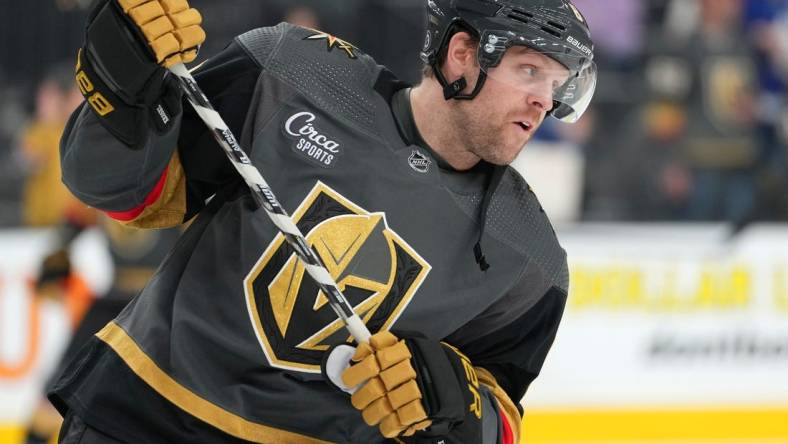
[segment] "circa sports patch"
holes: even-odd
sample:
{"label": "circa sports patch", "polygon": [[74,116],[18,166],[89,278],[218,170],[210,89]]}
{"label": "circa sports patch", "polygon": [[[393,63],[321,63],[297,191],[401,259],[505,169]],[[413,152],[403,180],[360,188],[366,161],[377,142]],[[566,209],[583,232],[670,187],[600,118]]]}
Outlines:
{"label": "circa sports patch", "polygon": [[[322,182],[318,182],[293,214],[292,218],[354,309],[371,331],[389,330],[408,306],[431,270],[430,264],[404,239],[388,226],[385,212],[369,212]],[[331,347],[351,340],[342,322],[329,305],[329,301],[314,281],[280,232],[264,250],[243,281],[249,315],[265,359],[274,367],[308,373],[319,373],[324,352]]]}
{"label": "circa sports patch", "polygon": [[334,138],[327,134],[320,125],[321,123],[313,113],[306,111],[297,112],[288,117],[284,124],[283,131],[288,138],[294,139],[295,143],[290,147],[296,152],[319,166],[326,168],[331,168],[335,166],[338,157],[342,155],[342,144]]}

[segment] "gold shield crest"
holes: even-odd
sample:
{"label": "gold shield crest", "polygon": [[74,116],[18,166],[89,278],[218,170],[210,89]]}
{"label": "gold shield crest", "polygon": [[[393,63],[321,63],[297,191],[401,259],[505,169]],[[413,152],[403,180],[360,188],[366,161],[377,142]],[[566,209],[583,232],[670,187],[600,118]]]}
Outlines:
{"label": "gold shield crest", "polygon": [[[293,220],[305,236],[309,244],[317,253],[347,299],[371,331],[388,330],[404,311],[432,268],[406,241],[388,227],[385,214],[368,212],[319,181],[293,214]],[[279,368],[319,374],[323,354],[330,346],[351,340],[342,323],[330,307],[326,297],[306,272],[304,267],[280,233],[269,244],[244,281],[247,306],[257,338],[270,365]]]}

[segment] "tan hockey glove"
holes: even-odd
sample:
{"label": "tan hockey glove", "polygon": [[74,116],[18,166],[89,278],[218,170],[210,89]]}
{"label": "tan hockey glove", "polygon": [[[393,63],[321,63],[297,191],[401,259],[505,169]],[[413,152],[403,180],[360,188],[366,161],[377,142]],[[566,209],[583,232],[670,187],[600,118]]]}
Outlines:
{"label": "tan hockey glove", "polygon": [[362,413],[363,420],[369,425],[378,425],[384,437],[391,438],[399,435],[411,436],[418,430],[422,430],[431,425],[432,421],[427,418],[427,414],[421,402],[423,396],[416,381],[417,375],[411,363],[412,354],[403,340],[398,340],[391,332],[382,332],[372,337],[369,344],[361,344],[352,359],[353,365],[341,375],[346,386],[354,387],[364,383],[351,397],[351,404]]}
{"label": "tan hockey glove", "polygon": [[190,7],[186,0],[117,0],[124,12],[128,15],[144,36],[153,52],[157,63],[168,68],[178,63],[189,63],[196,58],[198,48],[206,38],[205,31],[201,28],[202,18],[198,10]]}
{"label": "tan hockey glove", "polygon": [[369,425],[377,425],[384,437],[391,438],[399,436],[408,437],[414,434],[428,436],[444,436],[457,427],[462,427],[462,434],[469,438],[469,442],[480,442],[482,409],[477,375],[468,359],[451,346],[411,334],[399,339],[390,332],[382,332],[373,336],[368,344],[363,344],[357,348],[351,360],[352,365],[341,373],[341,385],[347,388],[356,388],[351,397],[352,406],[361,411],[364,421]]}

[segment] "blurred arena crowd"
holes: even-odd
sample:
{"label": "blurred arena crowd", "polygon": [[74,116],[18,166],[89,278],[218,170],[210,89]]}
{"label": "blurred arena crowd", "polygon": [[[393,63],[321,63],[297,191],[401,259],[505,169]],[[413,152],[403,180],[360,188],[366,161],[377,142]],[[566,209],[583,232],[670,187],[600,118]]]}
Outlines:
{"label": "blurred arena crowd", "polygon": [[[600,81],[592,110],[575,126],[549,121],[539,135],[544,142],[570,142],[584,159],[581,221],[726,221],[740,226],[755,221],[788,221],[788,104],[784,98],[788,75],[788,0],[573,0],[586,13],[597,47]],[[59,182],[58,141],[67,117],[82,100],[72,83],[73,65],[91,0],[39,0],[8,3],[0,22],[0,114],[0,227],[43,227],[57,225],[67,213],[79,206]],[[255,27],[289,21],[329,32],[354,43],[409,83],[418,81],[422,65],[417,54],[423,41],[422,0],[227,0],[221,1],[191,0],[204,15],[208,40],[201,52],[201,60],[218,52],[235,35]]]}

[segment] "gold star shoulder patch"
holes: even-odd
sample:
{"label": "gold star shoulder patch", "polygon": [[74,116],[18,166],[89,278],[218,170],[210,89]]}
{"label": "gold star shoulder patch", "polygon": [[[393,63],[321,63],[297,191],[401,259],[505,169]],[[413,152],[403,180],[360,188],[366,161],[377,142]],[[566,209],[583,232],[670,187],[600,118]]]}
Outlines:
{"label": "gold star shoulder patch", "polygon": [[346,53],[347,56],[351,59],[357,59],[356,51],[358,50],[355,46],[348,42],[330,34],[318,31],[315,31],[315,34],[306,37],[305,40],[325,40],[327,45],[327,49],[330,53],[334,48],[338,48]]}

